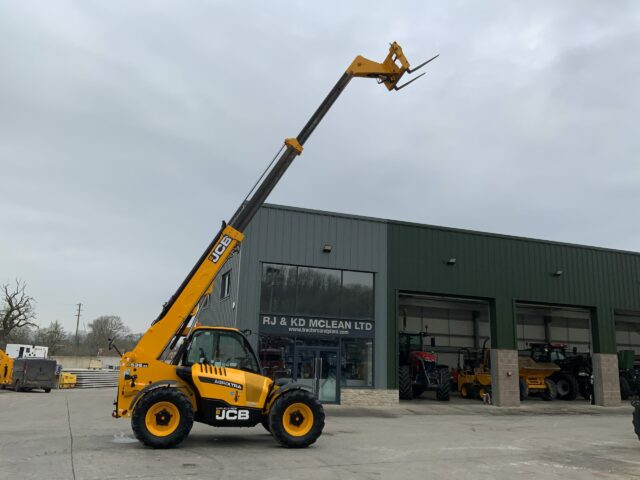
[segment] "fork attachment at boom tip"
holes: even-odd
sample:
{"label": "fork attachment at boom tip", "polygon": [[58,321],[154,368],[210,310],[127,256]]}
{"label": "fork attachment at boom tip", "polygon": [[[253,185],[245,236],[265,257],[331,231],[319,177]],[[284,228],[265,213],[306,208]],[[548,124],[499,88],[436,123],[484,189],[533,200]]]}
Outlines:
{"label": "fork attachment at boom tip", "polygon": [[375,62],[359,55],[355,59],[345,72],[354,77],[362,77],[375,78],[386,86],[388,90],[400,90],[416,80],[426,73],[423,73],[402,85],[398,85],[400,79],[405,73],[411,74],[420,69],[430,62],[437,58],[439,55],[433,57],[412,69],[401,48],[397,42],[390,43],[389,53],[382,63]]}

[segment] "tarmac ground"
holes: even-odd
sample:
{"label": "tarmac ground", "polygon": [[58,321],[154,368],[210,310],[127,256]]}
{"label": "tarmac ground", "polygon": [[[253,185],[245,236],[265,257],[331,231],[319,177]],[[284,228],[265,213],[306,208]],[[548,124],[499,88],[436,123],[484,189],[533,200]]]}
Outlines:
{"label": "tarmac ground", "polygon": [[115,388],[54,391],[50,393],[0,391],[0,479],[174,479],[189,478],[224,479],[404,479],[424,478],[435,479],[617,479],[640,478],[640,442],[633,432],[630,405],[617,408],[594,407],[583,402],[556,402],[528,401],[520,408],[507,409],[483,405],[479,402],[458,400],[443,404],[427,398],[401,404],[397,409],[326,407],[327,417],[325,431],[315,445],[303,450],[292,450],[280,447],[263,428],[217,428],[195,424],[190,436],[175,450],[153,450],[142,446],[133,436],[128,420],[110,418]]}

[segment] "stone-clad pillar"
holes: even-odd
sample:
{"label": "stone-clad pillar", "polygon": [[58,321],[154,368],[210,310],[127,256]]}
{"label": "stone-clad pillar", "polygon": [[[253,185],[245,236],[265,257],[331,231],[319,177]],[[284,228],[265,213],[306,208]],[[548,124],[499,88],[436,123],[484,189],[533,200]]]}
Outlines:
{"label": "stone-clad pillar", "polygon": [[593,384],[595,405],[603,406],[620,406],[621,402],[619,378],[618,359],[617,354],[594,353],[592,358],[594,382]]}
{"label": "stone-clad pillar", "polygon": [[491,349],[490,354],[492,381],[492,400],[494,405],[501,406],[520,406],[519,385],[518,351],[507,349]]}

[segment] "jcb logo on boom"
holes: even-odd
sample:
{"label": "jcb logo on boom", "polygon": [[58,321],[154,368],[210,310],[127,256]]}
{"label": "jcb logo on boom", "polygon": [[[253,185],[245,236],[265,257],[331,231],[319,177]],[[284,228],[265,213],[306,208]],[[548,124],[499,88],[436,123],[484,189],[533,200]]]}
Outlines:
{"label": "jcb logo on boom", "polygon": [[216,420],[228,420],[232,421],[239,420],[249,420],[249,410],[239,410],[234,408],[228,409],[220,408],[216,408],[216,414],[215,416]]}
{"label": "jcb logo on boom", "polygon": [[214,263],[217,263],[220,258],[224,253],[229,246],[231,244],[232,240],[229,236],[225,235],[216,246],[208,258],[208,259]]}

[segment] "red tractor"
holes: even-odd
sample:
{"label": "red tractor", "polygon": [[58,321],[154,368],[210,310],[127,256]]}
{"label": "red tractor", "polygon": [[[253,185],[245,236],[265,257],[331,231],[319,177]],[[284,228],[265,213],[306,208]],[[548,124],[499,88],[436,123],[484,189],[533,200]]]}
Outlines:
{"label": "red tractor", "polygon": [[403,400],[410,400],[421,395],[424,391],[435,391],[437,400],[449,401],[451,389],[451,377],[448,366],[437,364],[437,354],[425,351],[424,340],[428,335],[424,333],[409,333],[403,332],[398,335],[400,340],[399,357],[399,397]]}

